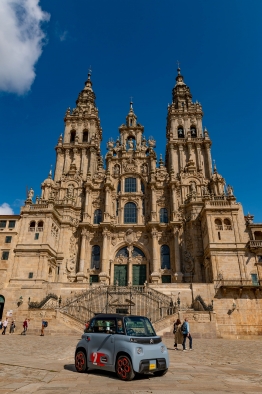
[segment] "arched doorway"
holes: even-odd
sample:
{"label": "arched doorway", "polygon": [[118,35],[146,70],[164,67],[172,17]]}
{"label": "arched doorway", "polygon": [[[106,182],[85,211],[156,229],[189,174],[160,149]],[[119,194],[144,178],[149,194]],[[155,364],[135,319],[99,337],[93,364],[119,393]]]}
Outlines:
{"label": "arched doorway", "polygon": [[4,307],[5,299],[1,294],[0,296],[0,320],[2,320]]}
{"label": "arched doorway", "polygon": [[121,248],[117,253],[115,258],[114,265],[114,285],[125,286],[129,283],[133,285],[144,285],[147,278],[147,261],[144,252],[140,249],[134,246],[130,245],[131,246]]}

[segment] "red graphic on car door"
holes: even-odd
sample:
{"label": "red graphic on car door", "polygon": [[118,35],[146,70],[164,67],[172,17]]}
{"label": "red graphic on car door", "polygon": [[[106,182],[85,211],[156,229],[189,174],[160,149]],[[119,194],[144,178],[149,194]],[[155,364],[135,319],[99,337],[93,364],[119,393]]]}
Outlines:
{"label": "red graphic on car door", "polygon": [[92,352],[90,356],[90,361],[95,365],[100,366],[104,366],[107,362],[107,357],[104,353],[96,352]]}

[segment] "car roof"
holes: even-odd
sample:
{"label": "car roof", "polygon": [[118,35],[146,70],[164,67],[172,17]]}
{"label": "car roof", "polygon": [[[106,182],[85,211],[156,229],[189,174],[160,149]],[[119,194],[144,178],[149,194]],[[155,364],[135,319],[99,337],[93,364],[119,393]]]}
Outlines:
{"label": "car roof", "polygon": [[134,315],[124,314],[110,313],[112,314],[108,313],[99,313],[94,316],[94,318],[116,318],[133,317],[138,317],[147,318],[146,316]]}

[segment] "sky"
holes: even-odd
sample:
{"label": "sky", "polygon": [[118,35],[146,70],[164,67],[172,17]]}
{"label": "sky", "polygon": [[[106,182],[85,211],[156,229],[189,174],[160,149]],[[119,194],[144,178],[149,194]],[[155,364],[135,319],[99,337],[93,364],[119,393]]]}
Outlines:
{"label": "sky", "polygon": [[92,70],[92,80],[103,131],[102,154],[106,155],[106,143],[110,137],[117,138],[119,126],[125,122],[131,95],[138,122],[145,126],[145,137],[153,136],[157,142],[157,155],[165,154],[165,137],[167,106],[171,101],[179,61],[184,81],[190,88],[194,101],[198,100],[202,105],[204,113],[203,124],[208,129],[212,144],[212,158],[216,161],[217,170],[233,188],[237,201],[242,203],[245,215],[249,212],[255,216],[254,222],[262,222],[262,192],[261,161],[262,135],[259,115],[262,107],[262,75],[261,71],[262,51],[262,0],[186,0],[95,0],[0,0],[0,116],[2,169],[0,173],[0,214],[19,213],[26,197],[26,190],[32,187],[36,195],[41,195],[41,184],[47,177],[51,166],[55,166],[55,147],[60,134],[64,131],[64,115],[68,107],[74,108],[78,93],[83,89],[90,65]]}

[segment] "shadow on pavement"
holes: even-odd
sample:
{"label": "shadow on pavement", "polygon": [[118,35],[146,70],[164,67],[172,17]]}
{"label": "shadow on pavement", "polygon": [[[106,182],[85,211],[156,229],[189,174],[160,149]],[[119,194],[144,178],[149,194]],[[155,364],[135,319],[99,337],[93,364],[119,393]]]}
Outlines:
{"label": "shadow on pavement", "polygon": [[[94,369],[89,369],[86,373],[90,375],[95,374],[93,375],[102,376],[106,376],[110,379],[116,380],[120,380],[119,379],[115,373],[107,371]],[[133,379],[138,380],[142,380],[150,378],[154,377],[153,376],[153,374],[136,374],[135,378]],[[75,365],[73,364],[65,364],[64,367],[64,369],[72,372],[78,373],[76,370]]]}

